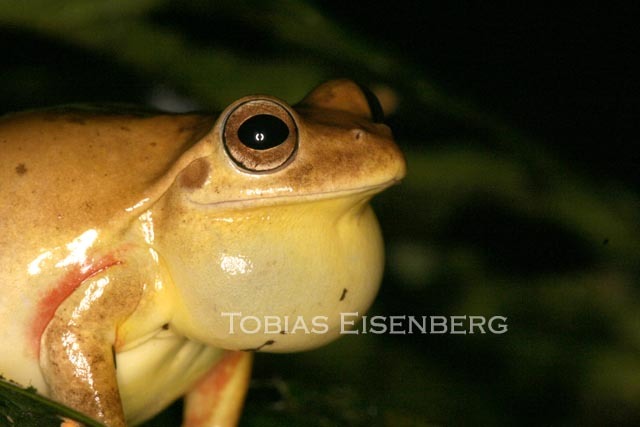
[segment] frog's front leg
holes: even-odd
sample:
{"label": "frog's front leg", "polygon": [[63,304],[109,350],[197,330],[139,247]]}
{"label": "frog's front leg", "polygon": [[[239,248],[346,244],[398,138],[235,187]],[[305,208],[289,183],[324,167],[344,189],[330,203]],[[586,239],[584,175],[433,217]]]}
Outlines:
{"label": "frog's front leg", "polygon": [[115,347],[117,327],[134,311],[142,295],[143,283],[138,275],[128,265],[115,265],[89,278],[59,306],[43,334],[41,339],[40,362],[43,373],[53,398],[102,422],[111,427],[126,426],[116,378]]}
{"label": "frog's front leg", "polygon": [[240,416],[251,374],[252,353],[243,351],[229,351],[223,357],[196,385],[185,397],[184,420],[183,427],[228,427],[236,425]]}

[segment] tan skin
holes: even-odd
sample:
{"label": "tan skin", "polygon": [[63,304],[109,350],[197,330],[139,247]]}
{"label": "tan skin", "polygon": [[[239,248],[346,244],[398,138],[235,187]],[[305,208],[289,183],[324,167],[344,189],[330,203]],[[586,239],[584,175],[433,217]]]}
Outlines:
{"label": "tan skin", "polygon": [[[405,163],[387,127],[374,121],[370,101],[358,86],[345,79],[324,83],[294,107],[269,96],[246,97],[230,105],[219,117],[60,109],[21,113],[0,118],[0,197],[9,203],[0,204],[0,320],[6,326],[0,330],[0,373],[19,382],[33,385],[40,391],[112,427],[141,422],[157,413],[179,396],[186,395],[184,426],[236,425],[250,374],[252,350],[279,352],[297,351],[321,346],[339,336],[340,312],[365,312],[375,296],[382,272],[383,250],[378,225],[368,203],[371,197],[404,177]],[[280,331],[230,332],[229,313],[299,318],[309,324],[320,315],[325,320],[322,333],[298,333],[283,323]],[[267,129],[267,140],[253,139],[255,129]]]}

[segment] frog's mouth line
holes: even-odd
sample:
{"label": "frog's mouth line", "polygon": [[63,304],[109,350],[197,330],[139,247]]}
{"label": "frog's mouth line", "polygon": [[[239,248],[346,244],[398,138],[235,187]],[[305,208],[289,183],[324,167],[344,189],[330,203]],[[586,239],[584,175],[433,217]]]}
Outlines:
{"label": "frog's mouth line", "polygon": [[243,207],[249,204],[256,205],[266,205],[273,204],[280,201],[291,201],[291,203],[302,203],[312,201],[333,199],[348,198],[352,197],[358,201],[369,198],[391,186],[398,184],[401,180],[395,178],[383,183],[371,185],[344,190],[321,192],[305,194],[278,194],[272,195],[264,194],[254,197],[249,197],[245,199],[238,199],[207,203],[190,200],[188,201],[197,206],[210,208],[231,207]]}

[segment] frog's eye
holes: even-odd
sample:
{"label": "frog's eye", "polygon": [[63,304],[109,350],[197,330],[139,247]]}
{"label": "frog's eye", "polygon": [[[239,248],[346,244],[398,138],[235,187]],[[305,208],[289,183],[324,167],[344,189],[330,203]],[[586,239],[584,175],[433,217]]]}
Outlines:
{"label": "frog's eye", "polygon": [[282,105],[270,100],[261,99],[248,101],[238,106],[228,114],[223,129],[223,139],[225,148],[228,154],[236,164],[246,170],[260,172],[271,171],[285,164],[293,155],[297,147],[298,133],[293,117]]}

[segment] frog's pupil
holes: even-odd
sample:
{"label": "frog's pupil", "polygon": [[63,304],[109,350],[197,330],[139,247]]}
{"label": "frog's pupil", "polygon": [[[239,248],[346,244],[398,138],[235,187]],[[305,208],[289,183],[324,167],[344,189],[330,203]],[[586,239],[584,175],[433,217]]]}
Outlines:
{"label": "frog's pupil", "polygon": [[252,117],[245,121],[238,129],[238,137],[243,144],[250,148],[258,150],[265,150],[279,145],[287,139],[289,135],[289,130],[286,124],[280,119],[272,115],[265,114],[261,114]]}

